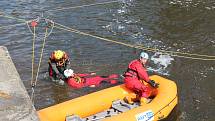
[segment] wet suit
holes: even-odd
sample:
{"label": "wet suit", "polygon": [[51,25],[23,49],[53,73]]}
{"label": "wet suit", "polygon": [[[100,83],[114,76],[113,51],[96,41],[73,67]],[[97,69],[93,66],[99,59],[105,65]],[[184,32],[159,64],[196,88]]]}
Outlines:
{"label": "wet suit", "polygon": [[63,62],[59,64],[58,60],[57,62],[52,56],[49,58],[49,66],[48,71],[49,69],[49,75],[52,79],[57,80],[61,79],[63,80],[65,79],[64,72],[65,70],[69,68],[68,66],[70,63],[69,58],[63,58],[64,60]]}
{"label": "wet suit", "polygon": [[152,86],[149,85],[151,84],[145,84],[141,81],[144,81],[148,83],[150,82],[149,76],[148,75],[144,66],[140,61],[138,58],[137,60],[133,60],[133,61],[129,63],[128,68],[124,75],[125,76],[124,80],[125,84],[126,87],[132,90],[140,96],[138,97],[142,97],[147,98],[155,96],[157,93],[157,89],[152,87]]}
{"label": "wet suit", "polygon": [[99,76],[88,74],[75,74],[75,76],[73,77],[68,78],[67,81],[68,85],[73,88],[80,88],[94,86],[98,86],[103,82],[107,82],[113,84],[117,83],[116,78],[117,80],[119,76],[117,74],[113,74],[108,76]]}

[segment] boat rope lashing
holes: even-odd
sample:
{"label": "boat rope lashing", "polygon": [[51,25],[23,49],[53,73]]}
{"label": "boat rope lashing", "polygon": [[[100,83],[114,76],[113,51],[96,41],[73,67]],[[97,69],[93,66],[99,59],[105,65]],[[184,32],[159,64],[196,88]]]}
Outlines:
{"label": "boat rope lashing", "polygon": [[164,54],[170,54],[172,56],[177,57],[190,59],[197,60],[211,61],[215,61],[215,56],[213,55],[207,55],[195,54],[179,52],[170,51],[162,50],[159,49],[146,47],[142,45],[134,45],[130,44],[117,41],[106,38],[101,37],[96,35],[93,35],[88,33],[82,32],[78,30],[74,29],[70,27],[65,26],[61,24],[54,22],[56,23],[54,24],[59,26],[55,26],[55,28],[71,32],[83,35],[88,36],[102,40],[118,44],[133,48],[139,49],[151,52],[160,52]]}

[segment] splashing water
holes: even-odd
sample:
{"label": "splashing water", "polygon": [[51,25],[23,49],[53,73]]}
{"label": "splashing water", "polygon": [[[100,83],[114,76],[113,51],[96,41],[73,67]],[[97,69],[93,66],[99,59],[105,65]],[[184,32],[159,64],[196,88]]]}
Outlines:
{"label": "splashing water", "polygon": [[153,65],[156,67],[150,67],[146,68],[150,71],[151,71],[164,75],[169,75],[169,70],[168,72],[167,67],[172,63],[170,62],[174,60],[171,56],[167,54],[163,54],[159,52],[156,52],[151,58],[151,62],[153,62]]}

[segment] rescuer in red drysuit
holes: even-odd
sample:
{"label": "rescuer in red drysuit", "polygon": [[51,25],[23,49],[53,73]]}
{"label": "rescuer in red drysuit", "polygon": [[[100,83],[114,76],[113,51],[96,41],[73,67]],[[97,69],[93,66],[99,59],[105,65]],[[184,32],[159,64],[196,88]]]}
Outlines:
{"label": "rescuer in red drysuit", "polygon": [[69,86],[73,88],[78,88],[89,87],[93,87],[98,86],[102,83],[100,82],[107,82],[111,84],[115,84],[117,83],[116,78],[117,80],[119,76],[117,74],[113,74],[108,76],[96,76],[96,74],[95,73],[87,74],[77,74],[73,73],[73,70],[69,69],[67,70],[66,70],[64,74],[67,78],[66,81]]}
{"label": "rescuer in red drysuit", "polygon": [[[150,80],[145,68],[145,65],[149,57],[147,53],[143,52],[140,55],[140,59],[138,59],[134,60],[129,63],[127,71],[124,74],[125,79],[124,77],[125,86],[130,89],[134,91],[140,98],[141,96],[140,101],[142,103],[148,103],[149,101],[148,99],[151,97],[156,96],[157,92],[158,83],[154,83],[156,82],[152,80]],[[145,84],[141,81],[144,81],[148,83],[149,84]]]}

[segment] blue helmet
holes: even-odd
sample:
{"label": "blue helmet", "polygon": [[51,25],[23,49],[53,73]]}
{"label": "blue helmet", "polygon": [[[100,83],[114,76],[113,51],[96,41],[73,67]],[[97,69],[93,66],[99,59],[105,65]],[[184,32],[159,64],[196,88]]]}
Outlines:
{"label": "blue helmet", "polygon": [[145,52],[141,52],[140,57],[140,58],[149,59],[149,55]]}

